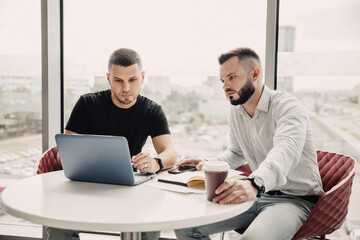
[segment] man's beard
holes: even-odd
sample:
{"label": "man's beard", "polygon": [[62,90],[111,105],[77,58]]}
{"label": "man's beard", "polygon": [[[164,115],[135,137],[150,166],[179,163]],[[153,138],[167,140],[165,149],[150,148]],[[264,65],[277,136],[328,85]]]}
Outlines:
{"label": "man's beard", "polygon": [[114,95],[114,96],[118,102],[122,103],[120,104],[128,105],[132,103],[136,98],[133,98],[132,100],[128,98],[124,98],[123,100],[115,94]]}
{"label": "man's beard", "polygon": [[133,102],[135,100],[127,100],[129,99],[122,100],[118,99],[119,102],[125,105],[127,105]]}
{"label": "man's beard", "polygon": [[239,96],[240,97],[236,100],[231,97],[229,99],[231,104],[234,105],[241,105],[247,102],[253,94],[255,92],[255,88],[253,84],[252,83],[250,76],[247,79],[246,83],[237,93]]}

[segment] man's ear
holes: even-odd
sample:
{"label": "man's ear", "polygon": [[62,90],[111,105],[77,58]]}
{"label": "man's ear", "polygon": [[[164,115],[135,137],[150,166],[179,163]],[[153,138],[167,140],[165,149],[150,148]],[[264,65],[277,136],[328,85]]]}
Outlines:
{"label": "man's ear", "polygon": [[143,84],[145,76],[145,72],[144,70],[141,74],[142,79],[141,83]]}
{"label": "man's ear", "polygon": [[253,81],[257,80],[259,77],[260,73],[260,69],[258,67],[254,67],[253,70],[253,74],[252,78],[253,76]]}
{"label": "man's ear", "polygon": [[108,79],[108,83],[111,87],[110,74],[109,73],[106,73],[107,81]]}

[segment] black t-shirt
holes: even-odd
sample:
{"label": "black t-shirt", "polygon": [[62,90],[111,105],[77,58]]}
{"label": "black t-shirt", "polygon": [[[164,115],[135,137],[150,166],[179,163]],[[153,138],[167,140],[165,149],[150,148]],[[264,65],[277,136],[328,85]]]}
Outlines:
{"label": "black t-shirt", "polygon": [[141,152],[148,136],[154,137],[165,134],[170,134],[168,123],[161,106],[147,98],[139,95],[135,104],[131,107],[127,109],[123,109],[118,107],[111,101],[111,90],[107,90],[99,92],[86,94],[81,96],[75,105],[70,116],[66,129],[81,134],[108,135],[123,136],[128,140],[131,157]]}

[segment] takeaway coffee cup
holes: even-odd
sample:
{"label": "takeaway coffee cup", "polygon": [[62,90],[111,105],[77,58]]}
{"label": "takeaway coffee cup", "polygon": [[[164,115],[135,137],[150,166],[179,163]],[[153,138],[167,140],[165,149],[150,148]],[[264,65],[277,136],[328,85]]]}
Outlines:
{"label": "takeaway coffee cup", "polygon": [[228,172],[230,168],[227,162],[221,161],[210,161],[205,163],[202,169],[204,170],[205,176],[205,187],[207,195],[207,200],[212,201],[212,199],[216,196],[215,192],[216,188],[222,184],[226,178],[228,174]]}

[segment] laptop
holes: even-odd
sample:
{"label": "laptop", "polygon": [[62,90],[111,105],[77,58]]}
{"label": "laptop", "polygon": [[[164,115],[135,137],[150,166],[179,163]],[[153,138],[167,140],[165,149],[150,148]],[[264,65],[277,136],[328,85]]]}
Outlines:
{"label": "laptop", "polygon": [[55,137],[59,153],[65,176],[70,180],[103,183],[126,185],[137,185],[155,177],[155,174],[146,174],[132,171],[133,170],[128,143],[126,138],[121,136],[84,135],[78,134],[56,134]]}

